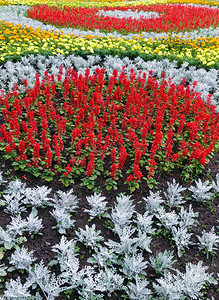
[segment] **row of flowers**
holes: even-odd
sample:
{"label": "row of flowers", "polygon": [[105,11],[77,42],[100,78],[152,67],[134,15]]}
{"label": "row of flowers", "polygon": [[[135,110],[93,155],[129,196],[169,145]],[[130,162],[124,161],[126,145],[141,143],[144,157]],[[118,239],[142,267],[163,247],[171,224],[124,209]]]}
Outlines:
{"label": "row of flowers", "polygon": [[[18,89],[0,97],[1,110],[4,120],[4,124],[0,126],[0,135],[1,149],[6,152],[5,159],[15,160],[13,164],[15,168],[28,171],[36,175],[44,171],[45,179],[52,180],[54,175],[60,173],[64,175],[63,182],[67,185],[76,177],[98,175],[109,177],[114,180],[120,176],[124,177],[129,184],[140,182],[144,174],[148,178],[154,176],[155,172],[171,171],[175,165],[182,168],[197,168],[197,163],[204,166],[210,153],[214,150],[214,146],[219,139],[219,114],[215,112],[215,107],[210,105],[209,99],[205,102],[187,86],[186,90],[183,83],[177,86],[165,80],[164,76],[160,84],[150,75],[148,79],[144,73],[136,78],[136,74],[131,71],[129,80],[123,71],[118,77],[118,73],[115,69],[112,76],[105,83],[104,76],[104,71],[97,68],[94,75],[89,75],[89,68],[83,77],[73,70],[69,69],[63,85],[61,82],[62,66],[60,71],[57,77],[59,83],[55,84],[53,75],[45,74],[45,80],[40,84],[39,75],[36,76],[36,83],[33,89],[28,89],[27,81],[23,80],[26,87],[25,95],[20,96]],[[125,164],[129,176],[121,175]]]}
{"label": "row of flowers", "polygon": [[[159,5],[147,5],[135,6],[133,10],[134,13],[141,15],[142,12],[155,12],[160,15],[157,17],[153,17],[136,19],[131,17],[127,19],[125,16],[132,7],[130,6],[120,7],[119,10],[124,12],[124,16],[119,18],[101,15],[98,14],[99,8],[71,8],[63,7],[62,9],[45,5],[41,6],[34,6],[27,10],[29,17],[35,19],[58,26],[79,28],[92,30],[94,29],[98,29],[109,32],[115,31],[128,33],[129,32],[141,33],[142,31],[165,32],[169,32],[173,31],[176,32],[201,28],[207,28],[211,26],[217,27],[219,23],[219,9],[199,6],[157,4]],[[104,8],[103,11],[108,11],[109,9]],[[115,9],[109,8],[112,12]]]}
{"label": "row of flowers", "polygon": [[[139,1],[131,1],[133,0],[127,1],[123,0],[119,1],[114,0],[104,1],[98,1],[100,0],[94,1],[86,1],[88,0],[83,1],[79,1],[75,0],[71,1],[62,0],[58,1],[46,0],[1,0],[3,5],[8,5],[8,3],[14,5],[29,5],[29,6],[33,5],[44,4],[53,6],[57,6],[82,7],[103,7],[107,5],[109,7],[121,6],[126,5],[131,5],[133,6],[143,4],[145,3],[145,0]],[[147,0],[147,4],[162,3],[166,3],[169,1],[167,0]]]}
{"label": "row of flowers", "polygon": [[70,1],[62,0],[58,1],[44,0],[1,0],[0,4],[3,5],[21,5],[19,4],[26,5],[33,5],[44,4],[54,6],[64,6],[73,7],[77,6],[84,7],[103,7],[107,5],[109,7],[115,7],[127,5],[137,6],[138,5],[145,4],[145,2],[149,5],[157,3],[171,3],[190,4],[190,3],[194,4],[203,5],[218,6],[219,2],[216,0],[150,0],[144,1],[146,0],[138,1],[127,1],[123,0],[119,1],[114,0],[104,1],[99,0],[93,1],[83,0],[85,1]]}
{"label": "row of flowers", "polygon": [[172,78],[172,82],[177,85],[181,84],[183,77],[186,81],[186,84],[191,85],[194,81],[198,82],[193,92],[201,93],[202,99],[206,101],[209,97],[210,92],[212,96],[211,100],[213,105],[216,105],[218,112],[219,110],[219,71],[214,69],[208,71],[190,66],[186,62],[179,68],[176,61],[171,62],[167,59],[161,61],[155,60],[149,61],[147,62],[140,58],[130,59],[126,57],[120,58],[117,56],[107,56],[103,58],[93,55],[89,55],[85,57],[70,55],[66,57],[61,54],[47,57],[43,55],[39,54],[37,55],[31,55],[27,57],[22,57],[20,61],[15,62],[9,61],[0,66],[0,76],[1,80],[0,84],[0,88],[6,92],[11,91],[14,87],[15,84],[19,84],[19,88],[20,92],[24,91],[24,87],[21,85],[24,79],[27,81],[29,88],[33,88],[35,83],[35,74],[38,73],[41,82],[46,71],[50,74],[54,74],[56,82],[60,64],[63,68],[62,80],[64,80],[67,71],[70,66],[80,74],[86,75],[85,74],[88,67],[92,76],[95,72],[97,67],[105,69],[105,77],[109,78],[113,74],[113,70],[116,69],[119,76],[123,71],[123,66],[125,66],[125,73],[128,77],[132,69],[137,76],[144,72],[148,75],[151,70],[153,70],[153,75],[160,82],[164,69],[166,74],[166,78]]}
{"label": "row of flowers", "polygon": [[133,57],[141,56],[148,60],[156,58],[159,60],[165,58],[172,60],[176,59],[182,62],[187,61],[191,64],[201,67],[202,66],[208,68],[213,67],[219,69],[219,64],[218,60],[219,54],[219,38],[203,37],[196,40],[188,39],[182,39],[177,36],[159,40],[143,39],[137,37],[134,39],[113,38],[88,36],[84,38],[47,31],[42,30],[39,28],[34,30],[32,27],[27,27],[20,25],[16,25],[2,21],[0,24],[0,37],[1,43],[0,52],[1,56],[0,58],[1,64],[12,59],[20,59],[20,56],[26,56],[30,54],[39,53],[50,55],[54,55],[59,53],[63,55],[76,54],[98,54],[102,56],[109,55],[115,55]]}

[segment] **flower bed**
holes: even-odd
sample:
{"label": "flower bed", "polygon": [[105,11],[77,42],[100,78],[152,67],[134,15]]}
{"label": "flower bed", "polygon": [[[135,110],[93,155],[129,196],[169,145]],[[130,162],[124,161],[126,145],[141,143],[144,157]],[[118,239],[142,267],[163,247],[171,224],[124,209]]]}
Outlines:
{"label": "flower bed", "polygon": [[[71,27],[90,30],[97,29],[104,31],[111,32],[116,31],[126,33],[132,32],[137,33],[141,33],[142,31],[165,32],[172,32],[187,31],[199,28],[207,28],[211,26],[217,27],[219,22],[219,9],[217,8],[176,5],[158,4],[160,5],[145,6],[147,5],[136,6],[133,8],[128,6],[124,7],[119,7],[119,11],[123,12],[123,17],[116,17],[105,16],[102,14],[98,14],[99,10],[98,8],[71,8],[65,7],[61,9],[44,5],[45,6],[34,6],[27,11],[29,17],[43,22],[65,27]],[[159,14],[159,17],[153,17],[145,18],[144,15],[139,19],[135,19],[134,17],[126,18],[125,14],[132,9],[136,15],[145,12],[155,12]],[[108,12],[110,9],[102,9],[101,12]],[[110,8],[111,11],[117,10],[117,8]]]}
{"label": "flower bed", "polygon": [[[219,139],[219,115],[215,111],[215,107],[211,106],[207,99],[206,103],[189,88],[185,89],[184,84],[177,86],[165,80],[160,84],[152,77],[152,72],[147,79],[145,74],[137,78],[134,72],[129,74],[129,80],[123,71],[118,77],[118,73],[115,69],[112,76],[104,81],[104,70],[96,69],[94,76],[89,74],[89,68],[85,73],[85,77],[69,69],[62,85],[61,80],[63,74],[61,66],[57,77],[59,83],[55,84],[54,76],[46,75],[45,80],[40,84],[38,74],[35,87],[31,91],[26,84],[25,94],[19,95],[19,91],[15,90],[1,97],[0,102],[4,123],[0,128],[0,149],[7,153],[4,157],[13,161],[14,168],[28,171],[37,176],[42,175],[47,181],[52,180],[54,175],[61,173],[65,186],[74,181],[74,177],[94,177],[102,176],[111,181],[121,176],[125,164],[129,177],[123,175],[124,180],[134,187],[141,181],[144,173],[145,179],[153,176],[156,170],[160,173],[169,172],[176,166],[182,169],[182,175],[188,169],[198,168],[197,164],[205,166],[207,157],[214,150],[214,146]],[[93,184],[87,186],[92,188]],[[146,169],[148,173],[142,171]]]}
{"label": "flower bed", "polygon": [[[192,5],[184,5],[191,0],[180,1],[181,5],[166,1],[83,1],[10,0],[0,2],[0,49],[0,279],[0,298],[5,300],[76,299],[218,299],[218,248],[219,170],[218,166],[219,124],[219,62],[218,26],[214,26],[210,14],[217,11],[218,2],[194,0]],[[100,13],[94,22],[112,21],[116,29],[92,27],[90,31],[83,25],[83,29],[69,27],[60,28],[25,17],[27,10],[36,12],[41,9],[58,13],[56,21],[71,21],[63,13],[92,11]],[[144,18],[151,17],[152,7],[157,19],[173,18],[169,8],[176,12],[190,12],[189,23],[194,12],[200,17],[195,24],[183,25],[184,31],[168,27],[146,30],[138,12],[144,10]],[[144,26],[140,35],[130,31],[133,25]],[[206,14],[206,24],[201,28],[201,12]],[[41,5],[36,7],[22,6],[18,4]],[[124,14],[134,19],[120,19]],[[123,29],[118,32],[119,21]],[[153,25],[153,20],[149,19],[148,24]]]}

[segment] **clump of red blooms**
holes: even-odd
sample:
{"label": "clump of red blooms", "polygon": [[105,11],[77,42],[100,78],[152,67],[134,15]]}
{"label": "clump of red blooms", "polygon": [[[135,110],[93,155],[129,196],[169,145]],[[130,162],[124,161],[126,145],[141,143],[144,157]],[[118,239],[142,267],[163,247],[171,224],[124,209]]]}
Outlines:
{"label": "clump of red blooms", "polygon": [[21,93],[17,85],[13,91],[0,97],[0,108],[3,119],[0,129],[0,145],[4,155],[11,160],[26,163],[26,170],[40,167],[47,170],[52,170],[56,169],[59,174],[66,177],[70,174],[74,177],[73,166],[78,165],[84,169],[83,177],[90,177],[101,162],[113,180],[119,172],[130,170],[123,179],[129,182],[140,182],[143,176],[150,177],[154,176],[155,172],[163,172],[161,164],[168,161],[182,167],[195,161],[205,166],[207,157],[214,149],[214,145],[219,139],[219,115],[210,102],[210,94],[208,101],[204,102],[199,94],[192,91],[196,84],[194,82],[193,87],[185,86],[185,80],[179,85],[173,84],[170,79],[166,81],[164,72],[161,84],[153,77],[151,71],[147,79],[145,72],[137,76],[132,69],[129,78],[125,75],[125,69],[119,76],[117,71],[113,70],[113,74],[108,80],[104,69],[97,69],[93,76],[88,68],[84,76],[69,68],[63,83],[61,81],[63,70],[61,65],[57,83],[54,77],[46,72],[41,84],[37,73],[34,89],[29,89],[25,80],[25,93]]}
{"label": "clump of red blooms", "polygon": [[[203,28],[208,28],[212,26],[218,27],[219,23],[219,8],[216,8],[175,4],[156,4],[147,6],[148,5],[131,6],[107,8],[64,7],[62,8],[43,5],[34,6],[27,10],[29,17],[44,22],[54,24],[57,26],[78,28],[90,30],[98,29],[109,32],[113,31],[124,32],[132,32],[137,33],[145,31],[162,32],[175,32],[188,31]],[[131,10],[133,11],[156,12],[161,15],[157,18],[152,17],[146,19],[142,17],[141,19],[121,18],[99,15],[98,14],[98,10],[117,10],[124,11]]]}

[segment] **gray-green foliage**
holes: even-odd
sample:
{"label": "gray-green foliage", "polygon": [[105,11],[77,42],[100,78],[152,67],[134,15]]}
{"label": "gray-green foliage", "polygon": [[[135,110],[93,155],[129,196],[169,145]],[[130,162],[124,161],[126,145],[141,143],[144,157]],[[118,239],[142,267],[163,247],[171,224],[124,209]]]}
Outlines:
{"label": "gray-green foliage", "polygon": [[15,235],[20,235],[20,236],[22,235],[25,230],[26,232],[27,221],[23,219],[22,218],[20,214],[16,216],[12,216],[11,218],[11,222],[10,223],[7,227],[9,231],[10,232]]}
{"label": "gray-green foliage", "polygon": [[179,271],[175,274],[169,273],[171,272],[166,273],[164,277],[157,279],[158,284],[152,284],[157,294],[164,299],[169,299],[167,300],[176,299],[174,300],[181,299],[199,299],[202,294],[201,291],[206,283],[217,283],[212,279],[212,275],[207,273],[206,272],[207,267],[203,267],[201,260],[197,265],[190,263],[186,264],[186,270],[184,274]]}
{"label": "gray-green foliage", "polygon": [[201,236],[197,236],[199,241],[199,248],[203,250],[207,250],[209,252],[214,253],[216,251],[219,244],[219,237],[215,232],[215,230],[213,226],[210,231],[211,232],[207,232],[204,230],[203,229],[202,234]]}
{"label": "gray-green foliage", "polygon": [[66,210],[66,212],[73,212],[77,209],[78,199],[73,193],[73,189],[72,189],[67,192],[59,191],[54,195],[54,199],[52,200],[52,204],[54,208],[58,210],[61,209]]}
{"label": "gray-green foliage", "polygon": [[217,174],[216,175],[216,180],[212,182],[213,188],[218,194],[219,192],[219,173]]}
{"label": "gray-green foliage", "polygon": [[22,247],[17,247],[15,251],[12,253],[11,258],[10,264],[14,265],[16,269],[23,269],[28,270],[30,266],[30,265],[37,259],[33,257],[33,251],[28,251],[26,248]]}
{"label": "gray-green foliage", "polygon": [[5,295],[7,300],[12,300],[16,299],[21,300],[25,300],[29,297],[31,296],[29,288],[30,288],[31,284],[32,283],[28,281],[23,284],[22,285],[21,280],[19,276],[16,280],[11,279],[9,282],[6,282],[6,290],[4,291],[4,295]]}
{"label": "gray-green foliage", "polygon": [[21,212],[21,211],[25,211],[25,207],[21,205],[23,204],[22,201],[24,199],[24,195],[23,193],[18,191],[19,192],[14,192],[6,194],[3,195],[3,200],[2,200],[5,206],[5,212],[9,213],[10,214],[15,215]]}
{"label": "gray-green foliage", "polygon": [[213,185],[207,180],[203,182],[202,182],[200,178],[194,183],[197,185],[189,187],[188,190],[192,192],[192,196],[194,200],[200,202],[212,199],[213,193],[209,191],[213,188]]}
{"label": "gray-green foliage", "polygon": [[[130,196],[121,195],[117,197],[115,207],[107,217],[115,224],[112,230],[112,238],[104,241],[101,231],[96,229],[95,224],[75,231],[76,239],[69,240],[63,235],[75,222],[71,219],[71,215],[77,207],[78,200],[72,190],[66,193],[59,191],[54,198],[49,198],[49,190],[44,187],[41,191],[35,188],[35,196],[29,196],[32,189],[28,190],[21,182],[16,182],[7,189],[7,195],[19,198],[16,212],[11,210],[12,217],[10,223],[6,226],[6,230],[0,227],[0,243],[7,249],[15,248],[11,256],[10,264],[17,268],[25,270],[29,274],[25,282],[21,281],[19,277],[6,283],[4,294],[6,299],[19,299],[38,300],[42,299],[38,292],[32,297],[30,291],[34,293],[36,289],[40,289],[44,299],[53,300],[66,290],[75,289],[80,294],[79,299],[102,299],[106,292],[110,298],[113,291],[120,290],[125,291],[129,299],[140,299],[144,300],[159,299],[200,299],[205,283],[215,283],[210,274],[207,273],[201,262],[197,265],[187,264],[185,273],[173,269],[174,259],[173,252],[168,251],[160,252],[156,256],[152,255],[146,261],[142,249],[152,254],[151,243],[156,232],[156,225],[160,225],[165,229],[175,242],[179,257],[191,243],[191,235],[189,231],[195,223],[198,214],[194,212],[191,205],[187,210],[182,206],[171,211],[166,211],[159,193],[150,193],[145,200],[146,211],[142,214],[136,212]],[[23,247],[18,247],[20,240],[25,232],[37,234],[42,228],[42,220],[38,217],[36,207],[52,205],[54,209],[51,213],[57,221],[57,228],[62,235],[59,243],[51,247],[56,256],[50,261],[49,267],[55,265],[61,270],[58,276],[41,262],[34,264],[35,259],[32,252]],[[199,247],[213,253],[218,246],[219,240],[213,229],[209,233],[204,231],[202,236],[198,237],[199,241]],[[106,205],[105,198],[98,194],[94,194],[88,201],[91,207],[89,211],[91,218],[101,215],[105,212]],[[181,196],[182,188],[174,182],[168,185],[169,190],[165,195],[171,207],[183,203]],[[80,243],[92,248],[92,253],[87,261],[93,265],[80,268],[79,249]],[[153,285],[152,291],[148,287],[148,281],[146,280],[148,263],[162,276]],[[27,204],[32,206],[32,211],[26,218],[22,218],[23,214],[19,211]],[[210,197],[209,183],[204,183],[205,196]],[[8,268],[1,264],[0,272],[4,276]],[[196,186],[189,190],[197,196]],[[124,285],[125,279],[130,281]],[[112,239],[116,235],[116,240]]]}
{"label": "gray-green foliage", "polygon": [[173,226],[171,230],[173,239],[177,247],[178,255],[180,258],[183,254],[183,250],[184,252],[185,248],[187,248],[192,244],[191,239],[192,233],[188,233],[188,229],[186,227],[182,226],[177,227]]}
{"label": "gray-green foliage", "polygon": [[[19,212],[22,210],[17,208],[23,203],[26,193],[26,183],[22,183],[21,181],[17,180],[14,181],[10,181],[5,191],[5,195],[3,196],[10,196],[8,197],[4,197],[6,202],[8,206],[9,204],[12,210],[11,213],[13,214],[17,212],[15,211],[13,211],[13,205],[15,206],[14,210],[18,210]],[[15,202],[12,204],[13,200]],[[18,205],[15,204],[18,203]],[[23,206],[22,209],[24,209]]]}
{"label": "gray-green foliage", "polygon": [[134,211],[133,201],[129,199],[131,198],[131,196],[121,195],[122,196],[117,196],[116,199],[117,202],[114,209],[112,211],[110,215],[110,218],[114,225],[117,225],[122,229],[126,226],[130,224],[132,222],[131,219],[133,215]]}
{"label": "gray-green foliage", "polygon": [[168,270],[169,269],[173,269],[172,266],[176,261],[175,259],[174,261],[173,251],[169,251],[165,250],[164,252],[160,252],[155,256],[157,257],[150,257],[150,265],[154,268],[157,273],[162,273],[162,274]]}
{"label": "gray-green foliage", "polygon": [[6,179],[5,181],[2,175],[4,173],[0,171],[0,186],[5,184],[7,183]]}
{"label": "gray-green foliage", "polygon": [[0,277],[6,276],[7,274],[6,269],[7,271],[7,266],[6,266],[3,264],[1,264],[0,267]]}
{"label": "gray-green foliage", "polygon": [[159,194],[159,192],[153,193],[155,192],[150,191],[149,194],[149,196],[145,198],[144,196],[143,199],[145,201],[146,205],[146,211],[149,211],[151,215],[156,215],[160,208],[162,203],[164,203],[164,201]]}
{"label": "gray-green foliage", "polygon": [[67,279],[62,277],[62,275],[60,275],[56,276],[55,273],[51,273],[47,267],[43,265],[45,264],[41,261],[40,263],[36,264],[31,268],[29,270],[29,275],[27,279],[27,282],[31,283],[31,284],[35,289],[38,285],[40,288],[44,295],[45,299],[50,300],[52,300],[56,298],[61,292],[66,290],[67,286],[66,284],[67,280]]}
{"label": "gray-green foliage", "polygon": [[194,299],[199,299],[202,294],[201,290],[203,289],[206,283],[215,284],[217,282],[213,279],[212,274],[205,273],[208,268],[209,267],[202,266],[202,261],[199,261],[197,265],[190,263],[186,264],[186,269],[184,273],[177,271],[177,276],[182,282],[182,288],[183,292],[186,296],[191,298]]}
{"label": "gray-green foliage", "polygon": [[55,208],[51,213],[52,216],[56,219],[57,225],[55,226],[58,230],[60,234],[66,234],[66,230],[72,228],[75,222],[76,221],[71,219],[71,214],[68,212],[67,212],[65,208]]}
{"label": "gray-green foliage", "polygon": [[41,187],[31,188],[26,188],[25,193],[25,198],[23,201],[23,203],[32,205],[32,206],[36,207],[40,207],[46,205],[48,205],[50,202],[50,197],[48,197],[51,191],[52,190],[45,186],[39,186]]}
{"label": "gray-green foliage", "polygon": [[126,286],[124,286],[124,289],[130,299],[137,300],[141,299],[142,300],[148,300],[153,299],[152,293],[150,289],[146,288],[149,283],[146,279],[142,279],[138,276],[140,275],[135,275],[135,283],[131,282]]}
{"label": "gray-green foliage", "polygon": [[95,249],[95,253],[92,254],[92,258],[91,256],[87,261],[93,264],[93,266],[97,267],[99,266],[103,267],[109,265],[110,265],[111,267],[112,263],[117,263],[117,256],[114,252],[114,249],[110,249],[101,245],[98,245]]}
{"label": "gray-green foliage", "polygon": [[188,211],[182,206],[180,210],[179,217],[179,226],[189,228],[193,226],[195,224],[196,220],[195,218],[197,218],[199,214],[198,213],[193,211],[191,204],[189,205],[189,209]]}
{"label": "gray-green foliage", "polygon": [[90,216],[91,219],[95,218],[94,217],[102,215],[106,210],[106,206],[107,202],[105,201],[103,201],[107,198],[103,196],[100,195],[102,194],[93,193],[95,194],[87,197],[86,196],[87,201],[91,207],[91,209],[87,210],[85,210]]}
{"label": "gray-green foliage", "polygon": [[164,195],[166,199],[166,203],[170,208],[179,206],[184,203],[185,203],[185,201],[182,196],[181,194],[185,189],[177,183],[176,182],[174,178],[172,183],[167,182],[168,185],[167,192],[164,192]]}
{"label": "gray-green foliage", "polygon": [[34,208],[32,208],[32,210],[28,217],[26,219],[26,230],[31,234],[35,234],[39,233],[40,235],[40,230],[43,228],[42,219],[38,219],[40,218],[37,216],[38,213],[36,209]]}
{"label": "gray-green foliage", "polygon": [[171,230],[173,226],[177,226],[179,221],[179,216],[175,211],[167,212],[166,213],[165,209],[160,209],[157,216],[160,222],[159,224],[164,226],[167,229],[165,230],[171,231]]}
{"label": "gray-green foliage", "polygon": [[132,236],[136,231],[136,229],[135,228],[131,228],[131,226],[127,226],[122,229],[118,226],[119,230],[118,228],[117,233],[119,236],[120,241],[118,242],[114,241],[110,239],[106,242],[105,241],[105,245],[109,247],[110,249],[119,254],[131,253],[136,246],[136,242],[138,241],[138,237],[134,238]]}
{"label": "gray-green foliage", "polygon": [[100,235],[101,231],[100,230],[96,230],[96,226],[94,223],[90,228],[87,224],[85,227],[85,229],[80,228],[79,231],[77,231],[75,232],[77,236],[79,241],[83,243],[87,246],[91,246],[89,247],[94,248],[98,245],[99,242],[104,240],[104,238]]}
{"label": "gray-green foliage", "polygon": [[150,246],[152,239],[152,237],[148,236],[144,231],[143,233],[140,229],[138,232],[138,238],[136,240],[136,246],[140,247],[139,248],[151,253],[152,253],[152,249],[151,251]]}
{"label": "gray-green foliage", "polygon": [[148,234],[151,234],[155,232],[155,228],[152,228],[153,222],[153,215],[149,215],[149,212],[147,211],[142,215],[138,213],[135,215],[137,216],[136,221],[138,229]]}
{"label": "gray-green foliage", "polygon": [[147,266],[148,262],[145,262],[144,260],[144,256],[143,258],[142,253],[138,253],[138,254],[134,251],[133,250],[132,255],[128,254],[125,254],[125,256],[123,260],[123,265],[121,270],[126,276],[126,277],[130,278],[134,277],[139,274],[146,275],[145,269]]}
{"label": "gray-green foliage", "polygon": [[11,233],[8,229],[4,230],[1,226],[0,229],[0,245],[3,245],[5,249],[10,249],[16,245],[17,241],[17,235],[12,232]]}

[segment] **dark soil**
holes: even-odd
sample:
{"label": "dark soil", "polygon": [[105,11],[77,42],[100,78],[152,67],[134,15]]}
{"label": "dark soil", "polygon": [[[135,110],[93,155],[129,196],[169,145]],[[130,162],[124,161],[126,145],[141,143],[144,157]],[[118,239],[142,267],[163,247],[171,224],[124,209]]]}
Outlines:
{"label": "dark soil", "polygon": [[[89,207],[85,197],[93,193],[80,185],[74,184],[66,188],[57,180],[47,183],[39,178],[34,178],[32,175],[14,171],[8,163],[0,159],[0,171],[2,171],[5,179],[9,181],[14,179],[19,178],[29,187],[46,185],[52,189],[51,195],[58,190],[66,191],[72,188],[79,199],[79,207],[76,212],[72,214],[72,218],[76,220],[74,229],[68,230],[67,235],[68,239],[72,239],[76,237],[75,231],[79,228],[84,228],[86,224],[93,225],[95,222],[97,229],[100,229],[106,240],[111,239],[117,239],[105,224],[103,219],[96,218],[92,221],[88,221],[89,215],[83,211]],[[56,225],[55,219],[50,214],[51,208],[40,208],[37,213],[43,221],[42,235],[37,235],[32,238],[28,235],[25,244],[29,250],[34,250],[34,255],[37,259],[36,263],[43,260],[46,265],[53,259],[55,253],[52,250],[52,246],[59,243],[61,235],[55,230],[51,228]],[[193,201],[187,201],[184,205],[187,209],[191,203],[194,211],[200,213],[197,219],[199,223],[197,226],[192,228],[194,242],[197,242],[196,235],[201,235],[201,231],[204,229],[208,231],[214,226],[218,232],[219,198],[218,195],[212,202],[204,204],[197,203]],[[203,265],[209,267],[208,272],[213,274],[216,279],[219,268],[219,252],[208,256],[201,252],[196,245],[189,247],[180,259],[178,259],[174,266],[177,269],[184,272],[186,263],[190,262],[197,265],[198,261],[203,261]],[[165,191],[167,187],[167,181],[171,181],[174,179],[187,188],[193,181],[185,183],[180,177],[180,172],[176,170],[171,174],[166,174],[156,177],[158,184],[154,186],[153,191]],[[152,239],[151,247],[153,255],[164,250],[173,250],[175,258],[177,255],[177,249],[170,241],[167,236],[159,235]],[[117,190],[107,191],[101,179],[98,183],[103,195],[107,197],[108,207],[113,207],[116,197],[120,193],[130,194],[127,185],[119,184]],[[212,180],[219,171],[219,154],[216,153],[199,177],[204,180]],[[147,197],[149,193],[147,185],[142,183],[139,190],[136,190],[132,195],[136,207],[136,211],[143,214],[145,210],[144,203],[140,203],[142,197]],[[80,249],[79,253],[81,258],[80,263],[81,268],[88,264],[87,260],[90,255],[87,248],[83,244],[78,243]],[[210,285],[207,289],[204,299],[211,298],[218,299],[218,286]],[[10,222],[10,216],[4,212],[3,208],[0,208],[0,226],[5,229],[6,225]],[[150,283],[149,288],[152,287],[152,283],[156,282],[157,276],[152,268],[148,266],[147,272]],[[14,270],[6,280],[15,279],[18,275],[25,280],[27,274],[22,274]],[[113,293],[110,297],[106,295],[104,299],[122,299],[122,293],[118,291]],[[7,251],[1,263],[8,265],[8,259],[13,251]],[[79,299],[79,295],[74,291],[68,299]],[[146,261],[152,254],[144,253]],[[66,299],[66,296],[63,294],[56,299]],[[57,268],[52,267],[52,270],[58,272]]]}

